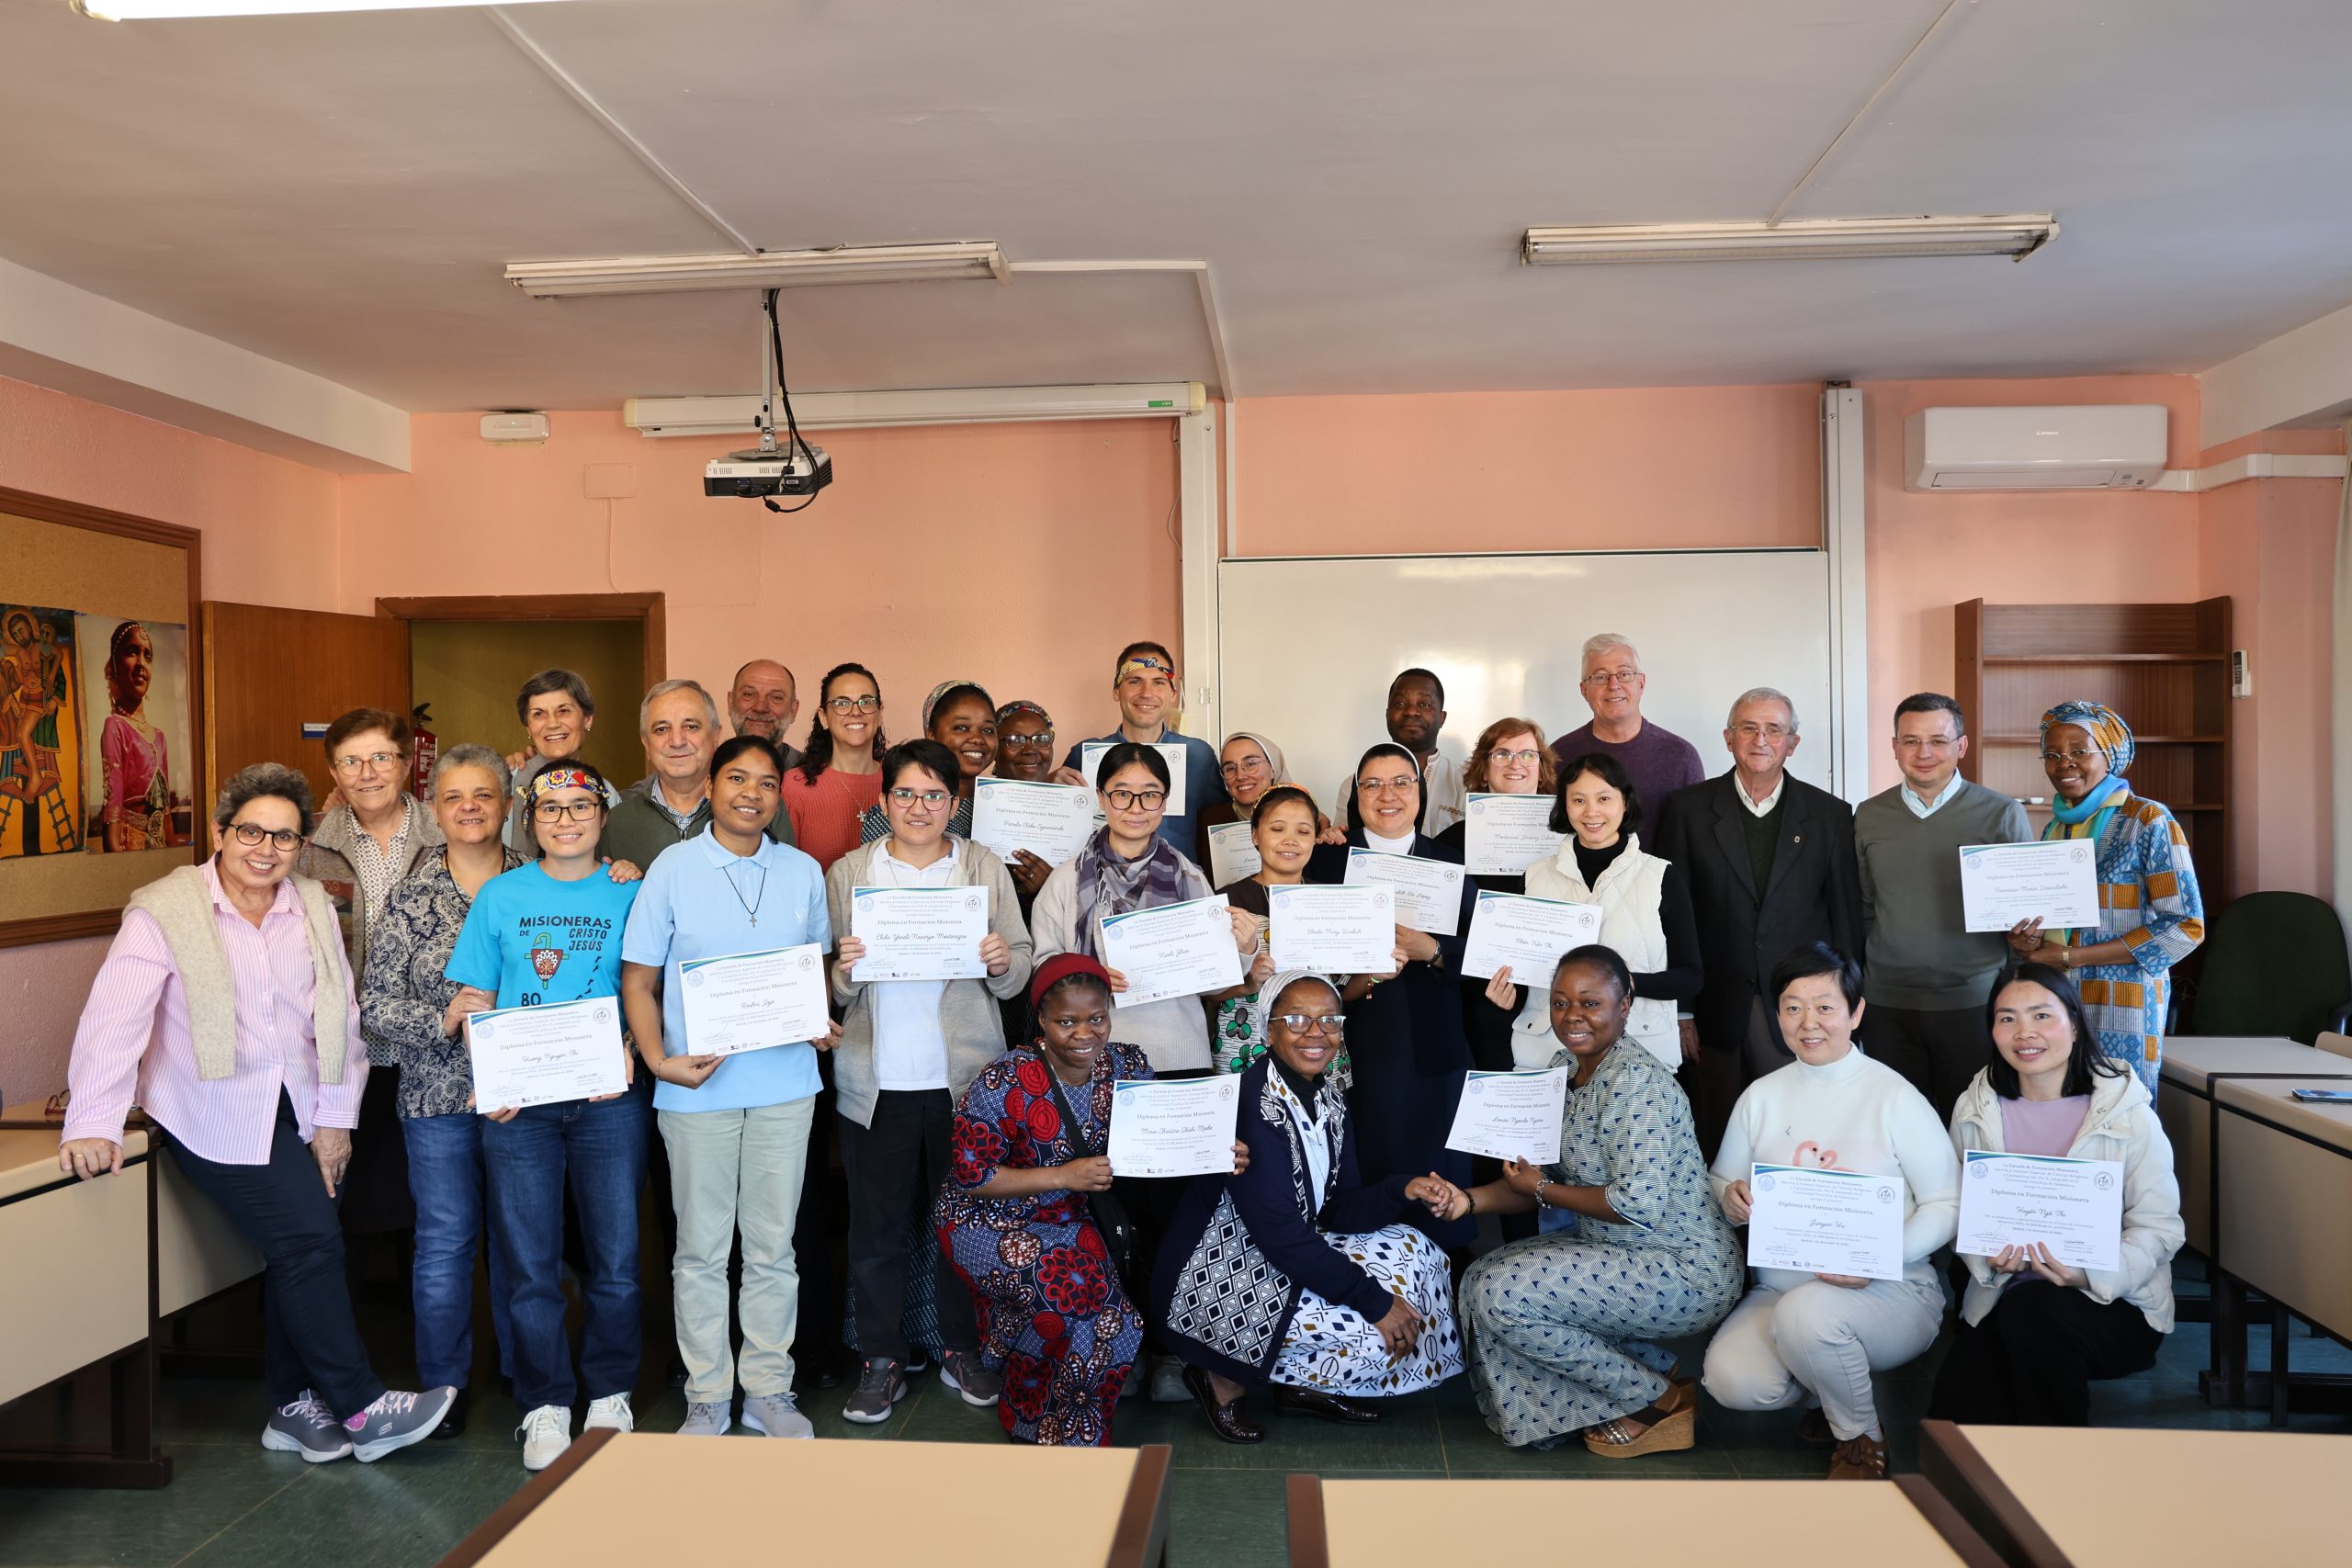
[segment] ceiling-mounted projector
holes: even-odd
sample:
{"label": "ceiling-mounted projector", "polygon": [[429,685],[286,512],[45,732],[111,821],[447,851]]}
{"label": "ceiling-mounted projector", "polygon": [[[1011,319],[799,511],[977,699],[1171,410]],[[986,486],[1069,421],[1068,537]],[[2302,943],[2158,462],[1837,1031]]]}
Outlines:
{"label": "ceiling-mounted projector", "polygon": [[800,440],[791,448],[756,448],[734,453],[706,465],[705,496],[751,499],[812,496],[831,482],[832,475],[830,458],[823,449]]}

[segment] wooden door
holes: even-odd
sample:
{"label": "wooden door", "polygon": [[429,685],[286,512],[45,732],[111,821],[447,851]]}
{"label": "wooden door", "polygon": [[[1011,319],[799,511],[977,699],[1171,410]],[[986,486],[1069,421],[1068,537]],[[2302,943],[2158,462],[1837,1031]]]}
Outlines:
{"label": "wooden door", "polygon": [[220,602],[205,602],[201,606],[203,635],[202,702],[205,720],[206,781],[198,809],[208,817],[221,781],[241,768],[264,760],[287,763],[305,773],[320,800],[334,787],[322,745],[304,737],[304,725],[323,725],[355,707],[374,706],[406,715],[412,707],[408,625],[392,617],[342,615]]}

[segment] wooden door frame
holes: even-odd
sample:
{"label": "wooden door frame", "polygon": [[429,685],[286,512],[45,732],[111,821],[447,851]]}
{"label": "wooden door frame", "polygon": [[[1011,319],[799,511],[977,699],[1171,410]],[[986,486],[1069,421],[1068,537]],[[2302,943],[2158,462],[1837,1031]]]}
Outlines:
{"label": "wooden door frame", "polygon": [[376,600],[377,615],[410,622],[619,621],[639,623],[642,628],[642,693],[666,677],[666,604],[663,592],[615,592],[604,593],[380,597]]}

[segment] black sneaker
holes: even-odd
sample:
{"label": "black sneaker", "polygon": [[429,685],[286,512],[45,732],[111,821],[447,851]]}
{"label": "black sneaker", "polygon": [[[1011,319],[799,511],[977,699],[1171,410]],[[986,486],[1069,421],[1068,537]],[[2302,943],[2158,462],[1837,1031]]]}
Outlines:
{"label": "black sneaker", "polygon": [[997,1404],[1001,1396],[1003,1380],[1001,1372],[988,1370],[977,1349],[949,1349],[943,1354],[940,1378],[943,1385],[958,1392],[965,1402],[975,1406],[987,1407]]}
{"label": "black sneaker", "polygon": [[878,1424],[889,1418],[897,1401],[904,1397],[908,1388],[899,1362],[887,1358],[872,1358],[864,1361],[857,1386],[842,1408],[842,1416],[847,1420],[862,1424]]}

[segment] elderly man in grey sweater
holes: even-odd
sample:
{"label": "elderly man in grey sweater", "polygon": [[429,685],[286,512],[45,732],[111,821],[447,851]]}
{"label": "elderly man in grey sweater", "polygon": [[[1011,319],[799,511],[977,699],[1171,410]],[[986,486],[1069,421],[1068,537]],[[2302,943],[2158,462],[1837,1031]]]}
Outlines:
{"label": "elderly man in grey sweater", "polygon": [[1865,1044],[1871,1055],[1903,1074],[1947,1122],[1961,1093],[1992,1056],[1984,1005],[2008,953],[2003,933],[1964,931],[1958,850],[1967,845],[2027,841],[2032,835],[2021,803],[1958,775],[1968,748],[1964,714],[1951,697],[1925,692],[1906,698],[1895,710],[1893,747],[1903,778],[1897,785],[1863,802],[1856,810],[1855,832],[1867,942]]}

